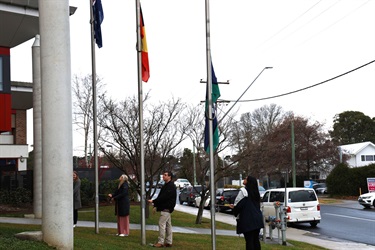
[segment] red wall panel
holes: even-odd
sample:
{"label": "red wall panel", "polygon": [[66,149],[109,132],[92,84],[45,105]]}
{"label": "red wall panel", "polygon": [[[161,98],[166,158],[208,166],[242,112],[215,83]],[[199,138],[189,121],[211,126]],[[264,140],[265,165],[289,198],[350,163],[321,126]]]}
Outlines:
{"label": "red wall panel", "polygon": [[1,94],[0,92],[0,132],[4,132],[11,131],[11,94]]}

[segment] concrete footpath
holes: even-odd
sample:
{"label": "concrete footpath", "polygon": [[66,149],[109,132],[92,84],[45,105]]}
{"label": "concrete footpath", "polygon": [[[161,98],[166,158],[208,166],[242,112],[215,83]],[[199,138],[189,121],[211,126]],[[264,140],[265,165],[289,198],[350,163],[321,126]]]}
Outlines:
{"label": "concrete footpath", "polygon": [[[339,250],[348,249],[354,249],[358,250],[365,249],[375,249],[375,246],[346,241],[341,239],[327,238],[319,234],[314,234],[310,232],[289,227],[286,232],[286,240],[292,240],[304,242],[322,247],[328,249],[335,249]],[[20,218],[0,217],[0,223],[23,224],[28,224],[41,225],[41,219],[25,218]],[[176,233],[201,234],[211,234],[211,229],[188,228],[184,227],[178,227],[174,226],[172,230]],[[215,213],[215,221],[223,222],[228,224],[235,225],[236,223],[234,216],[232,215],[221,213]],[[176,205],[176,211],[179,211],[196,215],[197,210],[195,208],[184,205]],[[216,230],[216,235],[238,236],[234,230]],[[281,239],[278,239],[279,236],[277,230],[273,230],[273,240],[267,239],[266,243],[275,244],[281,243]],[[117,228],[117,223],[99,222],[99,228]],[[77,227],[95,227],[95,223],[87,221],[78,221]],[[146,225],[146,230],[158,231],[158,226],[154,225]],[[211,215],[209,210],[203,210],[203,217],[210,219]],[[140,230],[140,225],[138,224],[131,224],[129,229]],[[352,205],[349,201],[347,204]],[[243,238],[243,235],[239,236]]]}

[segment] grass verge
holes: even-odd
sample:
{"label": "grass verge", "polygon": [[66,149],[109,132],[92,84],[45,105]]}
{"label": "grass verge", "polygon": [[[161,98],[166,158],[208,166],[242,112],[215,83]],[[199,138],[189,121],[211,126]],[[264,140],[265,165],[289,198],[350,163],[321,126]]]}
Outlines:
{"label": "grass verge", "polygon": [[[139,230],[131,230],[129,237],[121,237],[115,236],[116,229],[100,229],[100,233],[96,234],[94,228],[74,228],[74,249],[79,250],[111,250],[130,249],[134,250],[143,249],[153,249],[147,244],[155,243],[158,233],[154,231],[146,231],[147,245],[141,245],[141,234]],[[27,231],[40,231],[42,226],[8,224],[0,223],[0,249],[23,250],[55,249],[42,242],[28,241],[23,241],[15,238],[14,234]],[[211,249],[211,235],[206,235],[186,234],[174,233],[173,238],[173,249],[190,250],[200,250]],[[244,237],[216,236],[216,250],[236,249],[245,250],[245,242]],[[281,249],[308,250],[320,250],[325,248],[319,247],[301,242],[291,241],[287,241],[290,245],[286,246],[261,243],[263,250],[277,250]]]}

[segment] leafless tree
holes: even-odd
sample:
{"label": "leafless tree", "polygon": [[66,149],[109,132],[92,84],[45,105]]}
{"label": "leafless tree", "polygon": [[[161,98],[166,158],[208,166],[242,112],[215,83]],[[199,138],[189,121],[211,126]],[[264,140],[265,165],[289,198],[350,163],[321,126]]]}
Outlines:
{"label": "leafless tree", "polygon": [[[108,158],[114,166],[119,168],[131,177],[130,182],[137,187],[137,190],[140,195],[141,168],[140,161],[139,107],[137,99],[133,97],[118,102],[104,97],[99,119],[98,123],[101,128],[100,142],[102,151]],[[143,133],[144,139],[144,154],[145,180],[151,184],[151,188],[154,180],[159,180],[159,176],[164,171],[173,169],[175,156],[177,152],[178,147],[185,138],[186,125],[183,111],[185,106],[179,99],[162,102],[153,105],[149,104],[149,97],[147,94],[144,101],[144,129]],[[149,197],[153,196],[155,189],[150,188],[146,190],[146,196]],[[108,151],[104,150],[107,144],[112,144],[112,150]]]}
{"label": "leafless tree", "polygon": [[241,115],[240,121],[233,125],[230,137],[235,149],[237,149],[237,153],[231,160],[238,163],[239,167],[244,173],[251,174],[258,178],[262,175],[264,170],[263,165],[266,156],[265,145],[267,142],[265,139],[286,117],[290,115],[290,112],[284,112],[281,107],[274,104],[266,105],[251,112],[245,113]]}
{"label": "leafless tree", "polygon": [[[86,165],[88,167],[88,142],[91,138],[90,133],[92,129],[93,117],[93,96],[92,79],[92,75],[81,76],[75,75],[73,78],[73,88],[72,86],[73,94],[73,119],[74,125],[78,126],[78,130],[83,130],[84,142],[84,154]],[[104,89],[105,85],[101,78],[97,75],[96,83],[97,95],[99,96],[105,94]]]}
{"label": "leafless tree", "polygon": [[[202,220],[203,208],[204,203],[208,196],[206,192],[209,188],[208,176],[210,175],[210,166],[208,154],[204,151],[204,129],[205,125],[204,108],[203,106],[189,106],[187,109],[186,122],[188,125],[188,129],[186,132],[195,147],[195,152],[196,174],[198,183],[204,185],[201,194],[203,203],[201,201],[196,219],[196,224],[200,224]],[[221,163],[222,159],[217,156],[226,149],[231,146],[229,138],[230,130],[233,121],[231,116],[227,116],[218,124],[219,128],[219,144],[217,150],[215,151],[214,174],[215,183],[222,178],[226,176],[230,173],[231,165],[227,168],[223,168]],[[192,173],[190,164],[182,165],[182,173],[187,174],[186,178],[191,179]],[[184,154],[188,154],[187,150]]]}

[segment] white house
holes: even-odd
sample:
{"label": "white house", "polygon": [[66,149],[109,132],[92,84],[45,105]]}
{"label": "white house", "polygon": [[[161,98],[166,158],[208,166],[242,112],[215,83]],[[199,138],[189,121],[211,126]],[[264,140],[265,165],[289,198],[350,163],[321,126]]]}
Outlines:
{"label": "white house", "polygon": [[348,165],[351,167],[360,167],[375,163],[375,144],[371,142],[361,142],[363,143],[358,143],[339,146],[342,155],[347,155],[350,157],[347,161]]}

